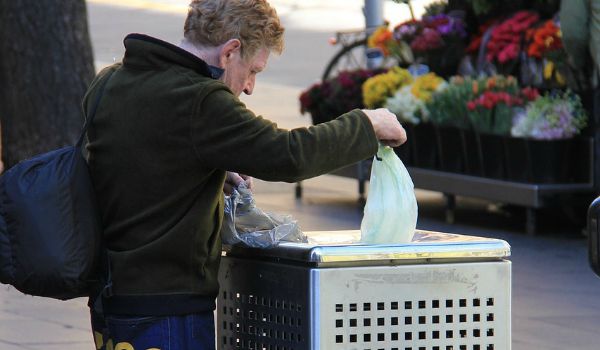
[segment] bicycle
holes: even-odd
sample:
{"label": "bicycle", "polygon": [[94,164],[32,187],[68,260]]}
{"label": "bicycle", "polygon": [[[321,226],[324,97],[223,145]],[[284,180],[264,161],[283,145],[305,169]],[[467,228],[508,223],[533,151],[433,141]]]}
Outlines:
{"label": "bicycle", "polygon": [[321,77],[322,82],[336,76],[342,71],[361,69],[367,67],[365,51],[367,46],[367,42],[368,38],[366,29],[359,29],[361,30],[340,31],[335,33],[335,37],[330,39],[330,44],[335,45],[341,45],[342,47],[332,58],[327,65]]}
{"label": "bicycle", "polygon": [[[341,49],[334,55],[327,65],[320,79],[324,81],[337,76],[340,72],[349,70],[364,69],[368,67],[367,62],[367,42],[372,29],[364,29],[341,31],[336,32],[334,37],[330,39],[330,44],[335,45],[341,45]],[[414,11],[410,0],[393,0],[398,3],[405,3],[408,7],[412,20],[415,20]],[[384,67],[390,65],[390,59],[383,62]],[[386,20],[384,24],[386,26],[389,24]]]}

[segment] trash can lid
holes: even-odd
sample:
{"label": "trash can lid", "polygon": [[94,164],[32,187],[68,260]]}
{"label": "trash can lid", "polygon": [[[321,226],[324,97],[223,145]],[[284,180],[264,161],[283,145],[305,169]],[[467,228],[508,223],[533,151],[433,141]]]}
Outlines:
{"label": "trash can lid", "polygon": [[386,244],[370,244],[360,243],[360,230],[349,230],[345,231],[319,231],[305,232],[310,243],[300,243],[282,242],[276,247],[265,249],[251,248],[240,246],[224,246],[225,255],[249,258],[271,259],[279,261],[303,262],[319,266],[349,266],[402,264],[417,263],[430,260],[441,261],[451,261],[496,260],[510,256],[510,246],[506,241],[498,239],[420,230],[416,230],[412,241],[408,243]]}

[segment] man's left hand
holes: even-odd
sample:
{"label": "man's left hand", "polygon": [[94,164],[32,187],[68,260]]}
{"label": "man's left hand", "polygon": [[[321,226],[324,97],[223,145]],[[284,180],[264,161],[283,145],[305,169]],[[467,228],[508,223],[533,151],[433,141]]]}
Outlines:
{"label": "man's left hand", "polygon": [[247,189],[253,190],[253,178],[249,176],[232,172],[227,172],[227,174],[224,186],[224,191],[226,195],[231,195],[234,189],[244,183]]}

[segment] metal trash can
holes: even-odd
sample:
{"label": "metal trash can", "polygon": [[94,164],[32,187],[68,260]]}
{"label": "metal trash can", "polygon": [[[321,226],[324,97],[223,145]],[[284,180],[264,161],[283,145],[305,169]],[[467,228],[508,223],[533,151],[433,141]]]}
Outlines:
{"label": "metal trash can", "polygon": [[364,245],[356,243],[361,235],[359,231],[307,232],[316,243],[306,244],[281,243],[277,248],[263,250],[237,247],[227,248],[222,260],[219,279],[221,287],[217,303],[217,344],[219,349],[297,350],[305,349],[438,350],[503,350],[511,348],[511,262],[505,259],[510,255],[510,246],[502,240],[417,230],[412,243],[388,245]]}

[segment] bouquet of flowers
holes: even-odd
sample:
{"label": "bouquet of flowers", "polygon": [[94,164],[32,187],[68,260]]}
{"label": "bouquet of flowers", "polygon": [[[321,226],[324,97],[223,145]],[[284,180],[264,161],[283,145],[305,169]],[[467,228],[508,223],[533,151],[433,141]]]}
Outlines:
{"label": "bouquet of flowers", "polygon": [[468,128],[469,124],[467,116],[466,102],[474,97],[473,84],[475,84],[479,90],[478,82],[470,77],[464,78],[460,76],[455,76],[450,79],[447,87],[441,91],[433,94],[431,100],[426,103],[425,107],[428,112],[429,117],[432,122],[437,125],[448,126],[453,126],[461,128]]}
{"label": "bouquet of flowers", "polygon": [[425,27],[419,36],[418,36],[412,41],[410,46],[414,53],[419,55],[425,52],[434,50],[440,48],[445,44],[440,33],[434,29]]}
{"label": "bouquet of flowers", "polygon": [[512,126],[512,119],[514,112],[513,106],[523,106],[523,101],[521,98],[506,92],[497,92],[487,91],[474,100],[467,102],[467,108],[469,112],[469,116],[476,130],[480,132],[495,134],[508,134]]}
{"label": "bouquet of flowers", "polygon": [[401,88],[391,97],[386,100],[384,107],[388,109],[398,117],[401,122],[406,122],[412,124],[417,124],[421,121],[419,116],[424,106],[423,102],[411,93],[411,86],[408,85]]}
{"label": "bouquet of flowers", "polygon": [[439,14],[437,15],[424,17],[423,21],[426,28],[431,28],[435,30],[447,39],[448,38],[456,37],[461,39],[467,36],[465,25],[462,19],[458,17],[450,16],[446,14]]}
{"label": "bouquet of flowers", "polygon": [[587,116],[580,100],[579,96],[569,91],[561,93],[547,94],[528,104],[525,110],[515,116],[513,126],[511,130],[511,135],[515,137],[529,138],[543,140],[551,140],[571,138],[580,133],[587,123]]}
{"label": "bouquet of flowers", "polygon": [[393,37],[396,41],[410,43],[419,35],[423,28],[423,22],[419,20],[408,20],[408,21],[401,23],[394,28],[393,33]]}
{"label": "bouquet of flowers", "polygon": [[[566,68],[566,54],[563,48],[560,29],[553,20],[547,20],[541,26],[528,30],[526,37],[528,44],[527,51],[527,55],[535,61],[528,65],[533,68],[534,73],[529,75],[541,75],[541,77],[533,77],[532,81],[540,82],[545,79],[550,88],[557,84],[557,87],[563,87],[566,83],[563,73]],[[535,72],[535,68],[540,65],[543,66],[540,73]]]}
{"label": "bouquet of flowers", "polygon": [[[538,95],[537,90],[529,88],[520,89],[515,78],[511,76],[506,77],[502,76],[497,76],[484,79],[480,79],[478,83],[473,85],[475,96],[470,100],[466,102],[467,114],[471,123],[476,131],[487,133],[505,135],[509,134],[512,126],[513,116],[526,101],[537,99]],[[483,90],[479,89],[483,84]]]}
{"label": "bouquet of flowers", "polygon": [[445,80],[434,73],[428,73],[415,78],[415,79],[411,87],[411,93],[420,100],[426,103],[430,101],[432,97],[433,93],[438,92],[442,90],[448,86]]}
{"label": "bouquet of flowers", "polygon": [[451,78],[448,87],[440,92],[434,94],[431,100],[425,106],[429,113],[431,121],[438,125],[448,125],[463,128],[474,128],[479,132],[508,133],[510,129],[510,124],[515,107],[520,106],[526,101],[536,98],[538,94],[536,89],[527,88],[520,90],[515,77],[498,75],[490,77],[483,77],[476,79],[468,77],[464,78],[459,76]]}
{"label": "bouquet of flowers", "polygon": [[397,25],[392,32],[392,40],[387,42],[388,44],[388,49],[393,57],[395,57],[400,65],[406,66],[414,62],[414,56],[410,44],[419,34],[423,29],[422,21],[416,20],[410,20]]}
{"label": "bouquet of flowers", "polygon": [[388,49],[400,62],[411,63],[415,60],[419,63],[427,64],[433,72],[446,76],[454,74],[463,51],[463,40],[467,36],[464,22],[459,18],[443,14],[437,14],[430,16],[426,16],[421,20],[410,20],[397,25],[393,31],[393,41],[388,41]]}
{"label": "bouquet of flowers", "polygon": [[439,15],[424,17],[421,23],[422,28],[412,40],[410,46],[415,57],[418,62],[426,64],[435,72],[443,76],[449,76],[456,73],[457,67],[464,49],[464,40],[467,35],[464,22],[460,18],[454,17],[444,14]]}
{"label": "bouquet of flowers", "polygon": [[533,28],[527,31],[527,40],[530,42],[527,50],[528,55],[532,57],[541,58],[548,54],[562,49],[563,48],[561,36],[562,37],[560,29],[553,20],[547,20],[540,26],[536,28]]}
{"label": "bouquet of flowers", "polygon": [[408,70],[398,67],[394,67],[385,73],[376,75],[366,80],[362,86],[362,93],[364,105],[369,108],[378,108],[383,106],[387,98],[391,96],[403,86],[412,83],[413,79]]}
{"label": "bouquet of flowers", "polygon": [[394,43],[392,32],[385,26],[381,26],[374,31],[368,38],[367,42],[367,46],[371,48],[377,48],[381,49],[384,55],[387,56],[390,54],[390,48]]}
{"label": "bouquet of flowers", "polygon": [[310,112],[314,124],[318,124],[324,122],[334,119],[340,115],[356,108],[364,108],[362,92],[362,84],[369,78],[377,74],[382,72],[382,70],[357,70],[342,72],[336,77],[321,83],[315,84],[305,91],[300,96],[300,108],[302,113]]}
{"label": "bouquet of flowers", "polygon": [[384,106],[397,115],[401,121],[413,124],[418,124],[421,120],[428,121],[428,114],[424,104],[430,101],[434,92],[442,91],[447,85],[444,79],[432,73],[429,73],[424,75],[416,77],[412,84],[404,86],[393,95],[387,99]]}
{"label": "bouquet of flowers", "polygon": [[527,11],[519,11],[509,18],[497,26],[492,30],[490,38],[486,45],[486,59],[490,62],[495,62],[500,65],[508,65],[516,61],[521,50],[521,44],[522,38],[526,31],[535,23],[540,19],[538,13]]}

